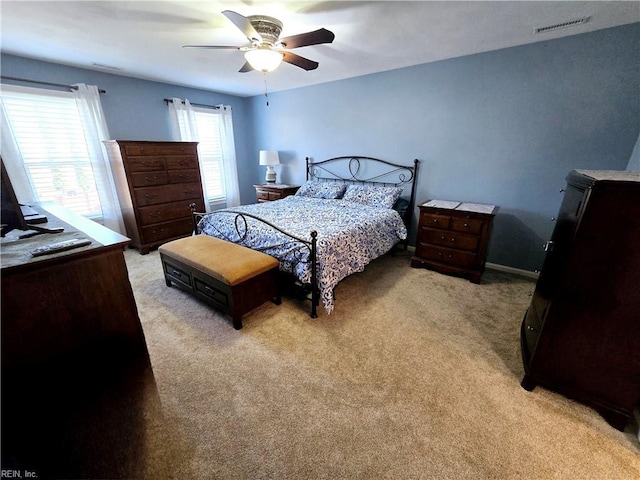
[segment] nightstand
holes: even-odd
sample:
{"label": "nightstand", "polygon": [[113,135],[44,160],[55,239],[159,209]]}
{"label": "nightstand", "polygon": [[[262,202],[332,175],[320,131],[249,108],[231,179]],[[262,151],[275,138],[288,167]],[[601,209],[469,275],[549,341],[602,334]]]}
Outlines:
{"label": "nightstand", "polygon": [[259,184],[254,185],[258,203],[277,200],[284,198],[290,195],[294,195],[299,188],[299,186],[284,184],[277,184]]}
{"label": "nightstand", "polygon": [[420,211],[416,249],[411,261],[411,267],[425,267],[442,273],[462,275],[473,283],[480,283],[480,279],[485,267],[486,254],[494,217],[498,210],[497,206],[481,204],[432,200],[419,206]]}

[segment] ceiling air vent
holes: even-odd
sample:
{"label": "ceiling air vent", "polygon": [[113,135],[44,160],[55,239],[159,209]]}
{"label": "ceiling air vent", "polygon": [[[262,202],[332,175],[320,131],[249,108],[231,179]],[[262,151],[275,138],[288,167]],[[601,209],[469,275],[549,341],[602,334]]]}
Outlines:
{"label": "ceiling air vent", "polygon": [[97,67],[102,69],[115,70],[123,70],[119,67],[113,66],[94,62],[94,63],[91,64],[95,67]]}
{"label": "ceiling air vent", "polygon": [[587,23],[591,17],[587,16],[589,17],[584,17],[577,19],[564,22],[556,24],[543,27],[536,28],[534,32],[536,34],[544,33],[565,28],[572,27],[583,24]]}

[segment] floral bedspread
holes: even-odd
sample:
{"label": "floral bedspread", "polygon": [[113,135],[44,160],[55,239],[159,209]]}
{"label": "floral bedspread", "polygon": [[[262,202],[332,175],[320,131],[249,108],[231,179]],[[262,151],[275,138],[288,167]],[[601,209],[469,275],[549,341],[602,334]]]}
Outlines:
{"label": "floral bedspread", "polygon": [[[331,314],[334,308],[333,289],[344,278],[353,273],[362,271],[369,262],[390,250],[397,242],[406,238],[406,228],[399,214],[393,209],[371,207],[339,199],[334,200],[295,196],[290,196],[277,201],[235,207],[229,210],[254,215],[273,224],[292,235],[310,241],[312,231],[317,231],[317,276],[321,299],[327,313]],[[236,226],[244,233],[244,221],[223,210],[204,216],[199,225],[202,233],[232,241],[273,256],[280,261],[280,269],[292,273],[303,283],[311,283],[311,266],[308,260],[310,252],[298,244],[292,244],[286,236],[267,225],[250,217],[245,217],[247,221],[246,235],[242,240],[238,237]]]}

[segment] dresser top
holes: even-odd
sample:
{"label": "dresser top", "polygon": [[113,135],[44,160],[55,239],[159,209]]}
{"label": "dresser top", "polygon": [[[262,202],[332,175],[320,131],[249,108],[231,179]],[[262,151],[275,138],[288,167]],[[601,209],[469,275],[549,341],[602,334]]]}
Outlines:
{"label": "dresser top", "polygon": [[587,176],[596,180],[603,180],[626,181],[640,182],[640,172],[636,171],[603,170],[576,170],[577,173]]}
{"label": "dresser top", "polygon": [[488,214],[494,214],[498,209],[495,205],[450,201],[433,199],[422,204],[421,206],[426,207],[470,212]]}

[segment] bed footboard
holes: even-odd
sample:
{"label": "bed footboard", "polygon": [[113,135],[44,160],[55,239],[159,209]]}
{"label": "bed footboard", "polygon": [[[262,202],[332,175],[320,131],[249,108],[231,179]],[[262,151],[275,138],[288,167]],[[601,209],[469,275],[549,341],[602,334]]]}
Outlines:
{"label": "bed footboard", "polygon": [[[303,285],[310,294],[311,307],[310,318],[317,318],[317,309],[320,299],[320,290],[318,284],[317,239],[317,231],[310,232],[310,241],[291,234],[259,217],[248,213],[227,209],[216,211],[210,213],[196,212],[196,205],[193,203],[189,205],[192,213],[193,231],[195,235],[202,233],[200,226],[203,217],[215,218],[223,228],[216,228],[214,236],[233,243],[240,244],[261,252],[274,256],[280,263],[282,268],[283,264],[289,266],[295,277],[295,267],[300,263],[308,263],[310,272],[310,282]],[[251,245],[252,226],[260,225],[274,233],[273,242],[259,245]],[[283,247],[287,245],[289,253],[286,259],[274,254],[274,249]]]}

